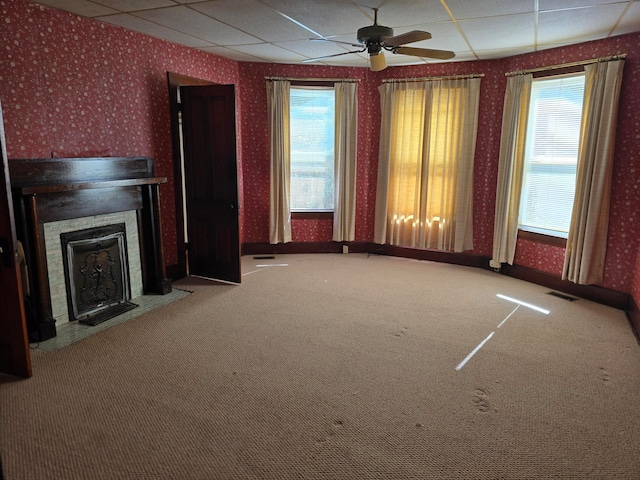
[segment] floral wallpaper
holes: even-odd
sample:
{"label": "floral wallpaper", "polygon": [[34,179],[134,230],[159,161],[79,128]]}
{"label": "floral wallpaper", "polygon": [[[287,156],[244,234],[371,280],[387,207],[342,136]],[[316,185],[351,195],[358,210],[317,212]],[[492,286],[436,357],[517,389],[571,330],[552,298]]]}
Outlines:
{"label": "floral wallpaper", "polygon": [[6,126],[7,153],[9,158],[34,158],[100,156],[147,156],[156,160],[156,175],[168,177],[168,182],[160,187],[162,229],[166,264],[171,265],[177,262],[173,169],[167,81],[167,70],[220,83],[238,83],[238,63],[232,61],[50,8],[35,5],[22,0],[1,0],[0,5],[0,93]]}
{"label": "floral wallpaper", "polygon": [[[474,169],[474,253],[490,256],[492,248],[493,222],[503,99],[507,72],[600,57],[625,52],[627,56],[620,100],[604,287],[630,293],[640,305],[640,225],[638,221],[640,174],[636,167],[640,143],[640,98],[639,33],[497,60],[393,67],[381,72],[371,72],[366,68],[240,63],[21,0],[0,0],[0,96],[4,113],[9,158],[139,155],[155,158],[157,174],[170,179],[161,189],[161,215],[166,265],[176,264],[177,256],[172,156],[166,75],[168,71],[216,82],[236,85],[239,176],[241,203],[241,238],[243,242],[268,242],[269,155],[265,76],[359,79],[358,98],[359,103],[356,241],[370,241],[373,236],[377,173],[378,138],[380,125],[378,87],[385,78],[414,77],[476,73],[483,74],[479,126]],[[562,266],[563,249],[519,240],[515,263],[559,276]],[[331,220],[294,220],[293,241],[330,241]]]}

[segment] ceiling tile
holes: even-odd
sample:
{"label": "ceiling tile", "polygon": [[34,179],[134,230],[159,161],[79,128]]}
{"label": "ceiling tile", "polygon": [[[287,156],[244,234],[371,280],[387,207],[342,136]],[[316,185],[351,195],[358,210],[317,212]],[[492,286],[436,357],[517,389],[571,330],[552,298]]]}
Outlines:
{"label": "ceiling tile", "polygon": [[272,44],[260,44],[258,45],[243,45],[233,46],[233,50],[260,58],[266,61],[281,63],[299,63],[307,57],[305,57]]}
{"label": "ceiling tile", "polygon": [[[447,11],[439,0],[416,0],[412,1],[402,0],[379,0],[377,5],[371,5],[369,1],[362,3],[366,5],[381,7],[378,13],[378,23],[395,29],[402,26],[410,26],[420,24],[428,24],[445,21],[450,21],[451,19]],[[365,9],[371,20],[369,23],[373,23],[373,11]]]}
{"label": "ceiling tile", "polygon": [[136,12],[135,15],[149,21],[195,37],[200,38],[210,43],[227,46],[257,43],[261,43],[261,40],[234,28],[217,21],[201,13],[195,11],[185,6],[176,6],[167,8],[155,10]]}
{"label": "ceiling tile", "polygon": [[[499,48],[502,46],[507,47],[519,48],[525,46],[532,46],[534,42],[534,28],[533,13],[524,14],[510,15],[509,22],[500,21],[497,17],[486,17],[460,21],[459,23],[464,33],[468,39],[473,50],[483,50]],[[509,39],[503,45],[499,39]]]}
{"label": "ceiling tile", "polygon": [[284,14],[320,35],[330,35],[354,33],[361,27],[372,23],[363,9],[354,3],[341,0],[262,0],[279,12]]}
{"label": "ceiling tile", "polygon": [[156,8],[160,8],[177,5],[174,1],[170,0],[93,0],[94,2],[117,10],[123,12],[129,12],[141,10],[147,10]]}
{"label": "ceiling tile", "polygon": [[90,17],[94,17],[118,13],[118,11],[96,4],[94,2],[86,0],[42,0],[37,3],[64,10],[81,16]]}
{"label": "ceiling tile", "polygon": [[205,41],[150,22],[130,14],[120,14],[103,17],[97,17],[98,20],[125,28],[130,30],[147,32],[146,34],[172,42],[196,48],[210,46],[210,43]]}
{"label": "ceiling tile", "polygon": [[614,30],[613,35],[618,35],[635,32],[639,30],[638,26],[640,25],[640,2],[634,2],[626,12],[616,29]]}
{"label": "ceiling tile", "polygon": [[322,56],[346,53],[355,50],[359,50],[358,48],[332,42],[304,40],[296,40],[298,41],[281,42],[277,42],[277,45],[283,48],[296,53],[306,58],[314,58]]}
{"label": "ceiling tile", "polygon": [[611,4],[603,6],[545,12],[540,12],[538,20],[538,45],[558,44],[565,45],[581,41],[586,41],[606,37],[611,29],[624,10],[625,4]]}
{"label": "ceiling tile", "polygon": [[628,3],[627,0],[556,0],[539,0],[539,11],[556,10],[574,8],[584,8],[582,7],[614,3]]}
{"label": "ceiling tile", "polygon": [[238,61],[245,62],[262,62],[266,61],[257,57],[236,51],[232,49],[224,47],[216,46],[211,47],[204,47],[199,50],[201,50],[208,53]]}
{"label": "ceiling tile", "polygon": [[271,8],[256,0],[218,0],[194,4],[191,8],[218,20],[228,25],[233,26],[267,42],[307,39],[312,36],[310,32],[284,17]]}
{"label": "ceiling tile", "polygon": [[454,16],[458,20],[487,17],[494,17],[534,12],[534,1],[530,0],[505,0],[483,1],[455,0],[445,0]]}

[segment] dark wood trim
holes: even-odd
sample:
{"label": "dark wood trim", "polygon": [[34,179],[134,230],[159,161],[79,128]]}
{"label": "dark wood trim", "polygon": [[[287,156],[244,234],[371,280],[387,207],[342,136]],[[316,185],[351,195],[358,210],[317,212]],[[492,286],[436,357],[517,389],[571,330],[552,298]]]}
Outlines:
{"label": "dark wood trim", "polygon": [[584,65],[572,65],[570,66],[561,67],[537,71],[532,73],[533,78],[553,77],[556,76],[569,74],[583,72],[585,71]]}
{"label": "dark wood trim", "polygon": [[254,243],[242,243],[242,255],[280,254],[318,253],[342,253],[342,243],[334,242],[293,242],[273,244],[265,242],[258,242]]}
{"label": "dark wood trim", "polygon": [[347,246],[350,253],[366,253],[374,255],[384,255],[448,263],[467,266],[488,268],[489,257],[465,253],[455,253],[430,250],[425,250],[377,244],[372,242],[296,242],[271,244],[266,243],[243,243],[242,248],[242,255],[271,254],[323,253],[343,253],[343,246]]}
{"label": "dark wood trim", "polygon": [[316,87],[320,87],[333,88],[336,82],[328,80],[318,80],[310,79],[308,80],[298,79],[296,80],[290,80],[290,85],[293,87],[312,86]]}
{"label": "dark wood trim", "polygon": [[566,248],[566,244],[567,240],[565,238],[548,235],[543,234],[519,229],[517,235],[518,239],[521,239],[543,244],[549,245],[557,247]]}
{"label": "dark wood trim", "polygon": [[523,280],[559,291],[564,293],[583,298],[602,304],[623,310],[628,309],[629,299],[630,296],[626,293],[616,291],[593,285],[579,285],[569,281],[563,280],[557,276],[526,267],[515,265],[502,264],[501,273],[505,275]]}
{"label": "dark wood trim", "polygon": [[307,212],[303,212],[297,211],[299,212],[291,212],[291,216],[292,220],[332,220],[335,212],[313,212],[309,211]]}
{"label": "dark wood trim", "polygon": [[463,252],[457,253],[426,249],[420,249],[387,245],[383,245],[372,243],[372,247],[369,253],[374,254],[384,255],[445,263],[488,269],[490,257]]}
{"label": "dark wood trim", "polygon": [[633,331],[639,344],[640,344],[640,310],[633,297],[629,294],[629,303],[626,312],[628,318],[631,325]]}
{"label": "dark wood trim", "polygon": [[[15,206],[11,189],[10,175],[6,153],[5,133],[2,108],[0,104],[0,176],[2,183],[0,187],[0,303],[1,307],[0,334],[0,373],[14,375],[26,378],[33,376],[30,351],[28,341],[25,302],[28,293],[24,287],[26,279],[22,276],[26,267],[18,241],[14,210]],[[0,478],[3,478],[2,468],[0,460]]]}
{"label": "dark wood trim", "polygon": [[184,277],[184,275],[180,276],[180,272],[178,264],[171,264],[173,265],[168,265],[165,267],[167,276],[169,279],[176,280]]}
{"label": "dark wood trim", "polygon": [[36,185],[20,187],[18,188],[22,195],[53,193],[103,188],[127,187],[131,186],[148,185],[166,183],[166,177],[151,177],[149,178],[116,180],[83,182],[75,182],[62,184],[46,185]]}
{"label": "dark wood trim", "polygon": [[61,158],[9,159],[9,165],[12,188],[41,186],[64,185],[72,183],[101,182],[119,180],[139,179],[153,177],[153,160],[147,157],[88,157],[84,158]]}
{"label": "dark wood trim", "polygon": [[[242,255],[279,254],[318,253],[342,253],[342,246],[347,244],[350,253],[366,253],[376,255],[384,255],[460,265],[486,269],[490,269],[488,256],[462,252],[458,253],[418,249],[378,244],[371,242],[296,242],[276,244],[271,244],[266,243],[243,243],[242,248]],[[608,289],[593,285],[578,285],[553,275],[522,266],[503,264],[500,273],[511,277],[520,279],[564,293],[616,308],[626,311],[636,332],[640,331],[640,312],[629,294]]]}

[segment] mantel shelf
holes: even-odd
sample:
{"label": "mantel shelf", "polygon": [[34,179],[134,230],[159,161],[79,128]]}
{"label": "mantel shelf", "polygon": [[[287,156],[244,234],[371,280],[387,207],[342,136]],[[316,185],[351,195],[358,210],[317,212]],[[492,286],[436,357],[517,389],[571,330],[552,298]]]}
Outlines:
{"label": "mantel shelf", "polygon": [[124,187],[146,185],[162,184],[167,182],[167,177],[147,177],[141,178],[115,180],[101,180],[81,182],[72,182],[61,184],[52,184],[30,185],[21,187],[17,187],[22,195],[33,195],[83,190],[103,188]]}

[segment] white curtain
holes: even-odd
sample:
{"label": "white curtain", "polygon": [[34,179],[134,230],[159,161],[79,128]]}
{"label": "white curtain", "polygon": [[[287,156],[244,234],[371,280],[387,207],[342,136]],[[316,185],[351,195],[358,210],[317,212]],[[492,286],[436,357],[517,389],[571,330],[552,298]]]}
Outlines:
{"label": "white curtain", "polygon": [[462,78],[414,82],[387,82],[380,87],[382,112],[374,242],[419,248],[430,248],[459,252],[473,248],[473,214],[472,201],[473,167],[477,130],[480,78]]}
{"label": "white curtain", "polygon": [[594,63],[584,67],[586,75],[582,125],[578,161],[575,198],[565,256],[562,278],[580,284],[589,284],[601,282],[603,277],[607,240],[609,216],[609,208],[618,101],[622,78],[624,60]]}
{"label": "white curtain", "polygon": [[334,159],[335,169],[335,205],[333,223],[333,241],[353,241],[355,237],[356,197],[356,162],[357,140],[357,84],[352,82],[342,82],[334,84],[335,94],[335,155]]}
{"label": "white curtain", "polygon": [[272,80],[267,82],[267,95],[270,142],[270,196],[269,239],[271,244],[291,241],[290,180],[290,82],[285,80]]}
{"label": "white curtain", "polygon": [[513,263],[516,246],[518,227],[518,219],[524,167],[525,145],[531,92],[532,74],[515,75],[508,78],[503,109],[503,117],[500,147],[493,241],[493,250],[491,264],[492,268],[499,268],[501,263]]}

